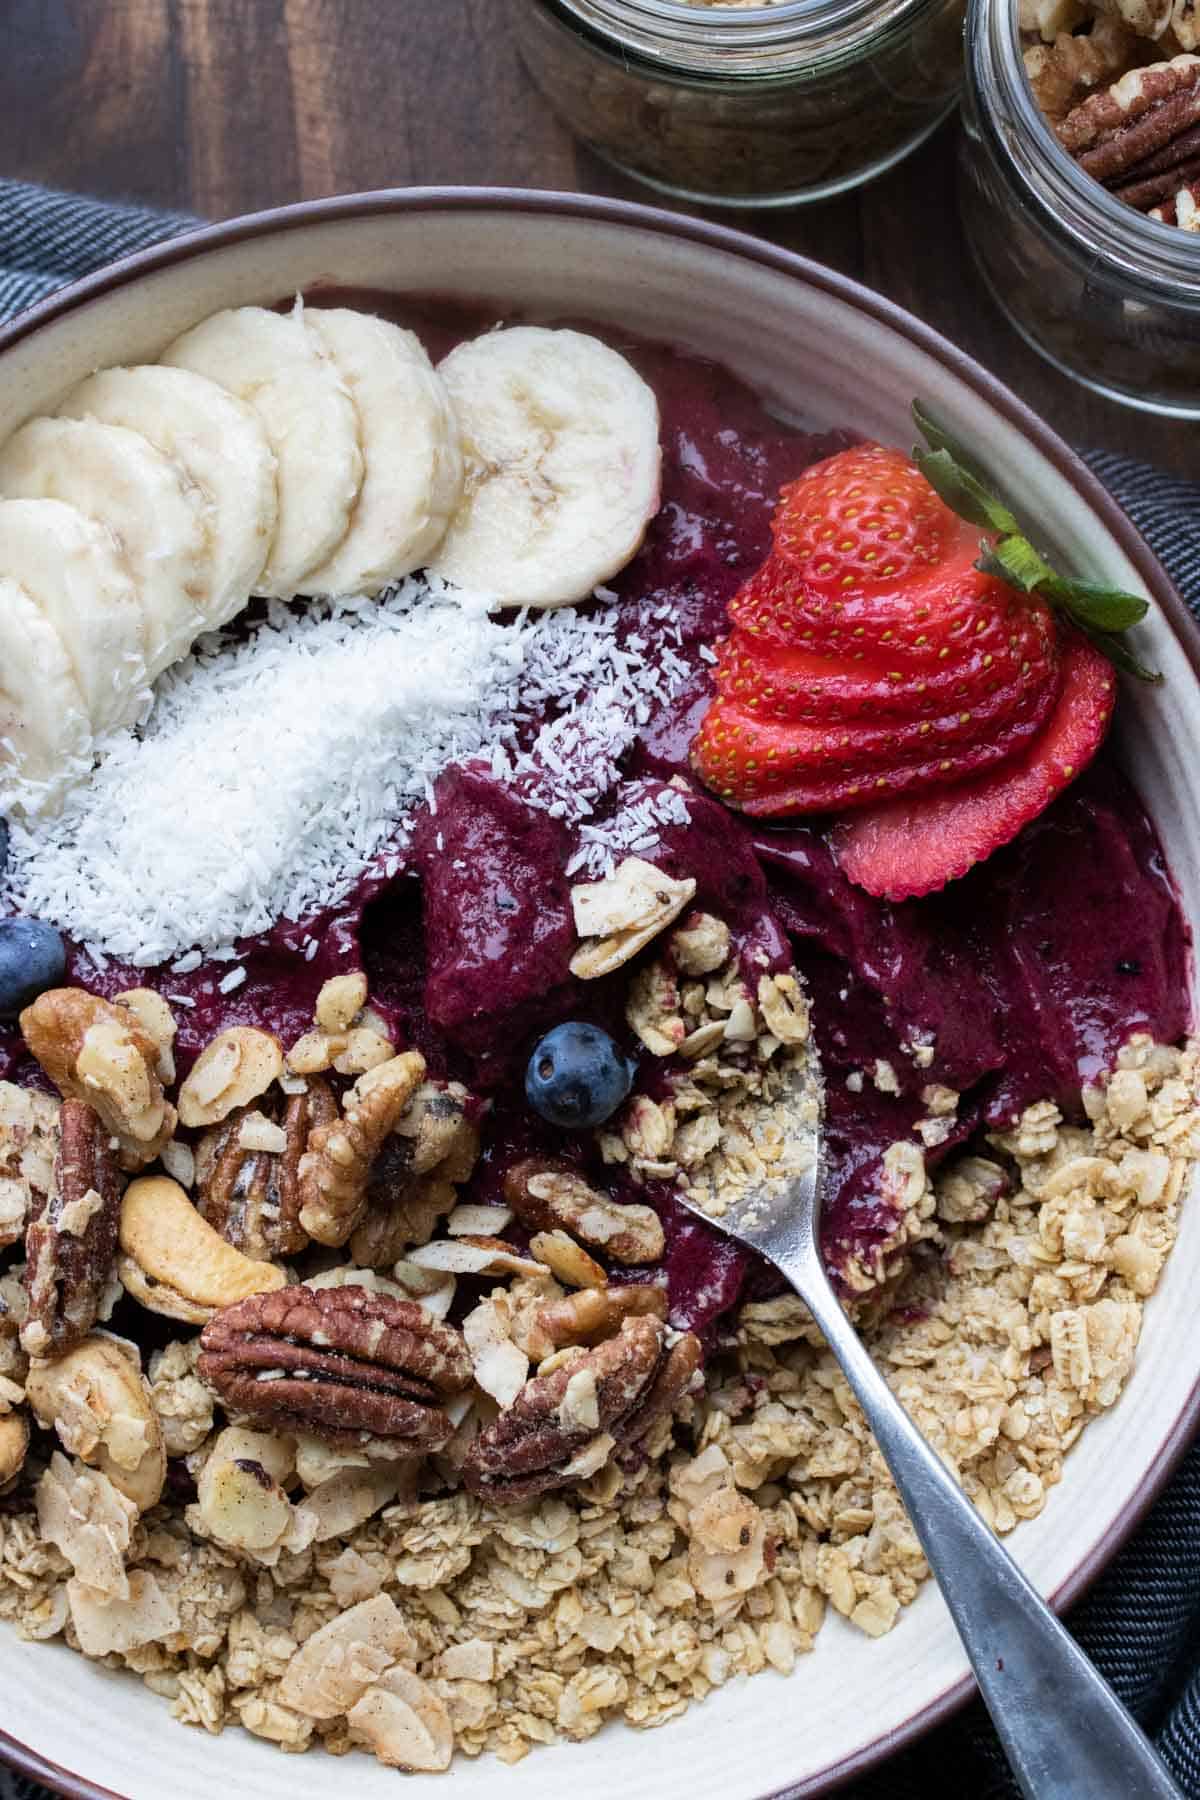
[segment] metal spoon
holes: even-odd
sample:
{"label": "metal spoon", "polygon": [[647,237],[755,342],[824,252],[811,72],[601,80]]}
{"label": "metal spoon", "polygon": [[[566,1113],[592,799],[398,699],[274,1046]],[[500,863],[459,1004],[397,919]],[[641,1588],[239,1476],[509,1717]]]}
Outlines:
{"label": "metal spoon", "polygon": [[1011,1559],[898,1402],[843,1312],[823,1267],[819,1247],[823,1085],[816,1049],[789,1076],[787,1176],[749,1190],[716,1220],[694,1207],[697,1216],[774,1263],[804,1301],[856,1395],[884,1455],[967,1652],[982,1694],[1024,1795],[1032,1800],[1180,1800],[1180,1793],[1143,1732]]}

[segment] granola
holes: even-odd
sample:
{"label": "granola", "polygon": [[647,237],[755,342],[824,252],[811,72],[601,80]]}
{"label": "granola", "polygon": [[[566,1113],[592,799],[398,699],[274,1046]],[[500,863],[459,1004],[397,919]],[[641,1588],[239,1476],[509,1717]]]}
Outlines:
{"label": "granola", "polygon": [[[928,1574],[919,1546],[862,1416],[799,1300],[786,1295],[745,1304],[734,1344],[710,1364],[705,1381],[683,1380],[646,1431],[643,1456],[582,1467],[569,1486],[502,1507],[462,1490],[449,1453],[409,1475],[298,1439],[227,1427],[195,1372],[195,1340],[181,1339],[153,1359],[149,1389],[170,1450],[199,1476],[197,1505],[160,1504],[141,1514],[104,1471],[55,1453],[30,1502],[0,1517],[0,1613],[32,1638],[58,1635],[139,1675],[182,1721],[213,1733],[236,1724],[287,1749],[367,1747],[406,1768],[443,1768],[453,1752],[516,1761],[541,1743],[588,1738],[611,1716],[640,1728],[661,1724],[737,1674],[788,1670],[814,1647],[829,1608],[872,1637],[893,1629]],[[1052,1104],[1030,1107],[1011,1129],[948,1160],[927,1180],[904,1144],[891,1158],[914,1188],[922,1226],[886,1308],[864,1317],[864,1334],[894,1389],[995,1530],[1005,1533],[1042,1510],[1082,1429],[1116,1401],[1134,1358],[1143,1313],[1174,1240],[1186,1173],[1200,1150],[1200,1054],[1141,1039],[1130,1040],[1105,1088],[1086,1092],[1087,1124],[1066,1124]],[[593,1288],[568,1293],[547,1273],[495,1288],[490,1303],[507,1336],[544,1364],[557,1345],[611,1344],[626,1312]],[[542,1377],[566,1451],[599,1436],[602,1391],[586,1378],[589,1351],[569,1349],[560,1374]],[[613,1299],[644,1296],[657,1331],[655,1288],[612,1289]],[[100,1440],[76,1427],[65,1446],[84,1456]]]}

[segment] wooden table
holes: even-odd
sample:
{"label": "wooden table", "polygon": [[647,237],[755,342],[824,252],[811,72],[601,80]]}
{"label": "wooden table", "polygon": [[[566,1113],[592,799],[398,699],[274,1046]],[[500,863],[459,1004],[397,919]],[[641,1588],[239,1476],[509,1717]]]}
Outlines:
{"label": "wooden table", "polygon": [[[507,0],[3,0],[3,48],[0,54],[0,170],[5,174],[195,211],[214,218],[330,193],[404,184],[493,184],[570,189],[655,199],[578,147],[529,82],[506,29]],[[966,255],[955,202],[955,124],[897,169],[858,194],[785,214],[722,211],[717,216],[823,261],[889,295],[978,357],[1078,445],[1124,449],[1181,472],[1196,473],[1195,428],[1117,407],[1061,377],[1021,342],[987,296]]]}

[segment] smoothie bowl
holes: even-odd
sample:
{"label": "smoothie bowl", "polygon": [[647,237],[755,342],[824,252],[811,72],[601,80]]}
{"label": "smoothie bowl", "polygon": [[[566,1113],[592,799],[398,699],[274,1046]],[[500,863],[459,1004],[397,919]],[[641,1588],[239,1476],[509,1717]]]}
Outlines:
{"label": "smoothie bowl", "polygon": [[1184,772],[1196,737],[1194,649],[1183,605],[1121,514],[1056,438],[950,347],[863,291],[734,234],[630,207],[547,196],[409,193],[323,203],[202,233],[101,275],[14,326],[0,345],[0,563],[6,835],[0,961],[2,1616],[9,1755],[72,1793],[324,1792],[336,1753],[368,1794],[412,1768],[464,1792],[645,1789],[745,1797],[821,1789],[939,1715],[965,1690],[965,1664],[880,1458],[801,1305],[694,1215],[787,1165],[787,1075],[815,1042],[825,1070],[825,1255],[849,1309],[917,1420],[1044,1591],[1068,1598],[1127,1533],[1189,1436],[1197,1404],[1189,1300],[1200,1243],[1187,1199],[1200,1138],[1189,975],[1200,825]]}

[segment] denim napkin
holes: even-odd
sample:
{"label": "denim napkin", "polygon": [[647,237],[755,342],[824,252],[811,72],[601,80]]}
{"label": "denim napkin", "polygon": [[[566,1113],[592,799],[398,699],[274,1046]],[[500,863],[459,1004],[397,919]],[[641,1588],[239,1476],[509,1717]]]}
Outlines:
{"label": "denim napkin", "polygon": [[[1184,1795],[1200,1800],[1200,1441],[1192,1448],[1138,1531],[1067,1621],[1085,1651],[1150,1732]],[[11,316],[68,282],[123,254],[184,231],[197,222],[186,215],[105,202],[0,179],[0,321]],[[929,1800],[932,1795],[969,1796],[969,1800],[1020,1800],[982,1703],[975,1701],[946,1724],[841,1791],[847,1800]],[[1114,454],[1086,453],[1087,462],[1132,517],[1200,619],[1200,486]],[[46,1791],[0,1765],[0,1800],[51,1800]]]}

